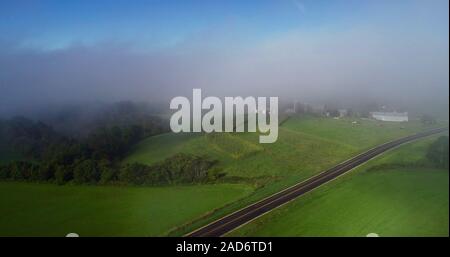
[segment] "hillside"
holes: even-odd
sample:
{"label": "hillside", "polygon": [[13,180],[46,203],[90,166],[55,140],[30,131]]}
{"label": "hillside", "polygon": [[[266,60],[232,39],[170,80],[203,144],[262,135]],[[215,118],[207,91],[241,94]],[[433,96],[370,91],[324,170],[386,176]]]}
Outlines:
{"label": "hillside", "polygon": [[425,155],[429,145],[438,137],[434,136],[404,145],[368,162],[345,176],[339,178],[273,211],[230,233],[230,236],[365,236],[370,233],[375,233],[381,236],[448,236],[449,215],[448,211],[449,195],[449,174],[448,169],[434,168],[432,164],[427,165]]}
{"label": "hillside", "polygon": [[384,142],[420,131],[429,128],[417,121],[405,123],[394,123],[360,119],[339,119],[308,117],[290,118],[280,127],[278,141],[273,144],[258,144],[258,133],[182,134],[168,133],[148,138],[135,145],[124,161],[128,163],[137,162],[147,164],[153,164],[179,152],[190,153],[200,155],[207,155],[218,160],[220,166],[226,174],[222,182],[249,183],[256,188],[255,192],[248,197],[217,211],[193,224],[173,232],[173,235],[179,235],[205,224],[214,219],[273,193],[281,189],[312,176],[325,169],[337,164],[358,153]]}
{"label": "hillside", "polygon": [[147,164],[153,164],[179,152],[190,153],[200,155],[207,155],[220,160],[220,164],[228,176],[247,177],[288,177],[305,178],[364,150],[381,143],[425,129],[427,128],[418,122],[400,123],[379,122],[370,120],[357,119],[357,124],[352,124],[353,119],[339,119],[304,117],[304,118],[291,118],[280,127],[278,141],[272,144],[258,144],[258,133],[221,133],[211,134],[189,133],[179,134],[169,133],[147,138],[135,146],[124,161],[129,163],[136,162]]}

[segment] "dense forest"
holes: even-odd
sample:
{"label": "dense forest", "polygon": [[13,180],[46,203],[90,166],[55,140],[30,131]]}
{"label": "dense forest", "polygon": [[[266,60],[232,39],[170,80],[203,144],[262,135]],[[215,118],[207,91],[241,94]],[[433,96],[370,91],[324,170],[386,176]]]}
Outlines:
{"label": "dense forest", "polygon": [[128,103],[121,103],[101,115],[85,136],[69,136],[40,121],[35,121],[22,117],[17,117],[6,120],[0,120],[0,145],[7,146],[22,155],[26,160],[11,161],[0,166],[0,179],[9,180],[38,181],[53,182],[59,184],[71,183],[82,184],[111,184],[156,185],[205,182],[216,178],[222,174],[214,166],[217,162],[204,156],[196,156],[184,154],[175,155],[157,164],[151,166],[140,164],[121,164],[121,160],[130,148],[134,144],[146,137],[169,131],[163,119],[153,116],[137,115],[139,109]]}

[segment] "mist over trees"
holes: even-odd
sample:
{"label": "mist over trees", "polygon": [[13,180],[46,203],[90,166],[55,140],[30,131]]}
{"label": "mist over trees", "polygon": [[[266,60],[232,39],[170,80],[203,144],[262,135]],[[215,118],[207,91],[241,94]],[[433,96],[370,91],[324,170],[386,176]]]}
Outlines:
{"label": "mist over trees", "polygon": [[24,181],[43,181],[64,184],[70,182],[77,184],[104,184],[113,183],[139,185],[143,184],[150,185],[205,182],[214,177],[214,171],[208,172],[217,162],[204,157],[178,154],[156,165],[150,166],[139,164],[120,164],[121,160],[134,144],[146,137],[167,132],[167,122],[159,117],[150,116],[139,110],[141,106],[128,102],[121,102],[114,106],[95,121],[95,127],[85,131],[87,135],[80,137],[73,137],[62,134],[40,121],[35,121],[22,117],[17,117],[7,120],[0,120],[0,146],[8,147],[24,156],[27,160],[13,161],[4,165],[0,166],[0,179],[6,179]]}

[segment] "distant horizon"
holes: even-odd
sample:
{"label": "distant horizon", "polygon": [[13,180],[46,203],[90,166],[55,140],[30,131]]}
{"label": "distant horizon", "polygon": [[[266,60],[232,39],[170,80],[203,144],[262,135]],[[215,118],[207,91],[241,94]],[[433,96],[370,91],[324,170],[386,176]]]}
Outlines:
{"label": "distant horizon", "polygon": [[228,96],[277,96],[281,99],[300,99],[304,101],[321,103],[334,101],[351,105],[358,102],[371,101],[402,106],[408,109],[448,114],[449,76],[449,23],[448,0],[427,1],[421,0],[399,1],[321,1],[299,0],[271,1],[81,1],[67,2],[44,0],[40,1],[1,1],[0,13],[4,21],[0,25],[0,108],[0,115],[7,116],[28,112],[51,105],[94,103],[108,103],[126,100],[147,102],[166,101],[176,96],[189,96],[193,88],[201,88],[207,95]]}

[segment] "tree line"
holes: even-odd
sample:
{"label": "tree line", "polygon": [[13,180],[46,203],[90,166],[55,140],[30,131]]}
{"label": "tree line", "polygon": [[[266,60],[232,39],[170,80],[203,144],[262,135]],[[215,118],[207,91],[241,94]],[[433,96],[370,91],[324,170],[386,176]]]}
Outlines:
{"label": "tree line", "polygon": [[0,167],[0,179],[5,180],[43,182],[52,182],[60,185],[68,183],[81,184],[109,184],[132,185],[158,185],[203,183],[216,180],[224,175],[215,165],[217,161],[208,158],[204,156],[198,156],[187,154],[177,154],[153,165],[148,165],[137,163],[118,165],[112,165],[112,163],[106,160],[96,160],[90,159],[78,160],[68,165],[29,162],[25,161],[14,161]]}
{"label": "tree line", "polygon": [[[215,166],[217,162],[206,157],[184,154],[178,154],[151,166],[137,163],[131,164],[121,164],[120,160],[130,149],[132,145],[149,135],[143,127],[138,125],[103,127],[97,129],[82,139],[69,138],[58,133],[49,126],[41,122],[36,122],[23,118],[15,118],[10,120],[0,122],[0,140],[31,160],[27,161],[13,161],[0,166],[0,179],[27,181],[38,181],[53,182],[59,184],[71,183],[82,184],[111,184],[109,183],[140,185],[157,185],[206,182],[217,178],[223,175]],[[154,128],[151,133],[161,133],[165,131]]]}

